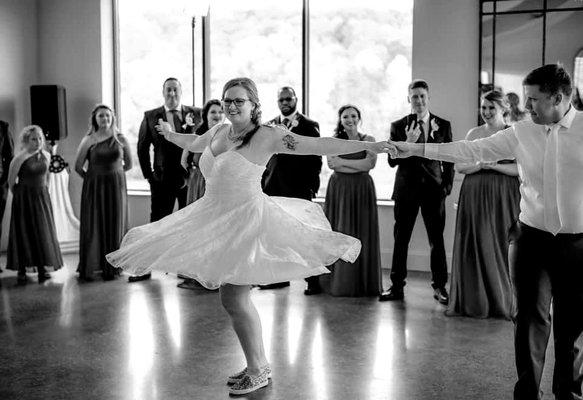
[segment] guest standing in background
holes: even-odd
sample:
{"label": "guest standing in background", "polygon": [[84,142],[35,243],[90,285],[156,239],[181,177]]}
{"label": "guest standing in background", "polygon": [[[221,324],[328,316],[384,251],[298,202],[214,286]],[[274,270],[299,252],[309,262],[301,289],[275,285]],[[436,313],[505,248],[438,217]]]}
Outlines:
{"label": "guest standing in background", "polygon": [[[516,122],[529,118],[527,111],[521,108],[520,103],[520,99],[517,93],[511,92],[506,93],[506,100],[508,104],[508,109],[505,114],[507,124],[510,125]],[[500,90],[495,92],[501,92]]]}
{"label": "guest standing in background", "polygon": [[[187,205],[199,199],[204,195],[205,189],[205,180],[199,168],[199,161],[202,153],[192,153],[185,149],[182,151],[181,164],[185,170],[189,171],[189,177],[187,183]],[[220,101],[216,99],[211,99],[205,103],[202,109],[202,124],[196,128],[195,133],[200,136],[219,123],[222,123],[224,119],[224,112]],[[176,286],[185,289],[199,289],[203,287],[194,279],[178,276],[185,280]]]}
{"label": "guest standing in background", "polygon": [[[290,197],[310,200],[316,196],[320,183],[319,175],[321,170],[322,160],[320,156],[309,155],[274,154],[268,163],[262,179],[263,192],[270,196]],[[281,115],[271,120],[269,124],[283,125],[293,133],[304,136],[320,137],[319,124],[297,111],[297,97],[295,91],[292,87],[286,86],[279,89],[278,94],[278,105]],[[318,276],[312,276],[305,279],[307,283],[307,287],[304,292],[305,295],[313,295],[321,292]],[[273,284],[261,286],[262,290],[289,286],[289,282],[281,282]]]}
{"label": "guest standing in background", "polygon": [[[155,222],[172,213],[177,201],[179,210],[186,206],[187,190],[186,180],[188,175],[181,165],[181,159],[182,149],[170,142],[166,141],[156,134],[155,126],[159,119],[168,122],[176,133],[193,133],[201,120],[201,109],[182,105],[181,102],[182,90],[180,82],[176,78],[170,77],[163,82],[163,89],[164,105],[145,112],[139,131],[137,147],[137,152],[140,165],[144,178],[149,181],[151,196],[151,207],[150,222]],[[142,276],[130,276],[128,282],[134,282],[150,279],[150,273]],[[151,146],[154,150],[154,160],[152,161],[150,155]]]}
{"label": "guest standing in background", "polygon": [[63,263],[55,228],[52,207],[48,190],[47,183],[50,154],[44,150],[44,136],[40,126],[32,125],[24,128],[20,136],[21,150],[14,158],[10,164],[8,176],[8,185],[13,194],[7,260],[7,269],[18,270],[17,283],[22,286],[27,283],[26,269],[33,267],[37,268],[39,284],[50,278],[50,274],[46,271],[46,267],[60,268]]}
{"label": "guest standing in background", "polygon": [[113,280],[120,271],[112,267],[105,258],[106,254],[118,249],[128,225],[128,209],[125,171],[131,169],[132,163],[130,147],[125,137],[117,131],[113,111],[107,105],[97,105],[91,114],[89,131],[80,144],[76,155],[75,170],[83,179],[80,212],[80,235],[78,272],[81,280],[92,281],[95,272],[101,272],[103,280]]}
{"label": "guest standing in background", "polygon": [[[390,167],[398,166],[396,174],[392,198],[395,202],[394,209],[394,247],[391,272],[392,287],[379,297],[380,301],[404,300],[404,287],[406,283],[408,248],[417,216],[420,209],[426,227],[430,248],[430,266],[432,277],[433,296],[440,304],[448,305],[449,297],[445,287],[447,282],[447,268],[443,234],[445,223],[445,199],[451,192],[454,174],[454,167],[452,163],[433,161],[415,157],[405,160],[388,158]],[[443,143],[452,141],[451,126],[450,122],[429,112],[429,86],[425,80],[414,80],[408,86],[408,100],[412,107],[413,113],[391,124],[390,139],[394,141],[429,143]]]}
{"label": "guest standing in background", "polygon": [[[451,298],[447,315],[459,315],[479,318],[496,317],[510,319],[513,314],[513,297],[508,264],[509,232],[518,219],[520,196],[519,190],[518,169],[515,160],[505,160],[496,162],[481,162],[469,164],[455,164],[456,170],[465,175],[460,191],[455,229],[450,290]],[[508,108],[503,95],[500,91],[492,91],[482,95],[481,106],[481,115],[486,124],[470,129],[465,140],[472,141],[488,137],[501,130],[508,128],[503,117]]]}
{"label": "guest standing in background", "polygon": [[[332,273],[320,276],[320,282],[324,291],[334,296],[378,296],[382,288],[377,203],[375,186],[369,171],[375,167],[377,158],[375,153],[364,151],[338,156],[329,156],[327,160],[329,168],[334,171],[328,183],[324,210],[333,230],[358,238],[362,244],[361,254],[353,263],[339,260],[329,267]],[[376,142],[374,137],[357,132],[362,120],[360,110],[354,105],[343,105],[338,112],[338,119],[334,137],[342,139]]]}
{"label": "guest standing in background", "polygon": [[[7,181],[10,162],[12,161],[14,155],[13,140],[12,135],[7,122],[0,120],[0,239],[2,233],[1,224],[5,210],[8,192],[8,186]],[[0,268],[0,272],[2,272],[2,268]]]}
{"label": "guest standing in background", "polygon": [[[182,167],[189,172],[189,177],[187,183],[187,205],[199,199],[204,195],[205,187],[205,181],[200,171],[198,163],[202,153],[194,154],[185,149],[182,151],[181,163]],[[216,99],[211,99],[205,103],[202,109],[202,121],[201,125],[197,127],[194,133],[200,136],[217,124],[223,122],[224,118],[224,112],[220,101]]]}

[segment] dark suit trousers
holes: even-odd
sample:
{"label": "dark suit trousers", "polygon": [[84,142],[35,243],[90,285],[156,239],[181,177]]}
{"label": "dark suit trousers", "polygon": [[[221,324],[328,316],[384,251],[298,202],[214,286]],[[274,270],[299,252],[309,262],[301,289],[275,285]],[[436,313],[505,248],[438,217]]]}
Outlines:
{"label": "dark suit trousers", "polygon": [[519,236],[516,242],[516,257],[511,268],[512,277],[517,303],[517,313],[514,319],[515,329],[515,353],[518,378],[514,391],[514,400],[538,400],[540,383],[545,360],[545,354],[551,330],[551,319],[550,308],[552,303],[553,311],[552,325],[554,333],[555,359],[553,378],[553,392],[557,400],[582,399],[582,391],[583,379],[581,346],[583,341],[583,234],[561,234],[554,236],[550,233],[533,228],[521,223]]}
{"label": "dark suit trousers", "polygon": [[391,271],[391,279],[393,286],[400,288],[404,287],[407,274],[407,256],[409,244],[417,216],[420,208],[426,229],[430,246],[430,266],[432,274],[432,288],[443,288],[447,282],[447,268],[443,234],[445,222],[445,198],[441,195],[434,192],[422,191],[416,196],[400,197],[395,200],[394,211],[395,224],[394,229],[394,248]]}
{"label": "dark suit trousers", "polygon": [[8,192],[8,185],[9,184],[5,183],[4,184],[0,184],[0,236],[1,238],[2,230],[1,223],[4,213],[6,205]]}
{"label": "dark suit trousers", "polygon": [[177,188],[175,183],[171,184],[161,181],[156,181],[152,180],[150,183],[151,193],[151,215],[150,222],[154,222],[159,220],[172,213],[174,209],[175,202],[178,201],[178,207],[180,209],[186,206],[187,194],[188,187],[186,186],[182,188]]}

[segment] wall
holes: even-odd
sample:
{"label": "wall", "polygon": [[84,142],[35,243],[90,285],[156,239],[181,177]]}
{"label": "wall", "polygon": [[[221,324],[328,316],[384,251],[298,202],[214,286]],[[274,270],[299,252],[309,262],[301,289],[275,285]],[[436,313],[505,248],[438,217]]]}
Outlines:
{"label": "wall", "polygon": [[[49,2],[43,1],[38,2],[39,61],[38,84],[58,84],[64,86],[67,92],[67,105],[68,137],[59,144],[59,152],[72,167],[77,147],[88,128],[90,112],[94,106],[102,101],[102,85],[101,2],[111,0],[57,0]],[[78,216],[82,181],[73,171],[70,180],[70,191],[72,204]]]}
{"label": "wall", "polygon": [[[0,88],[0,119],[9,123],[15,140],[24,126],[30,124],[30,111],[29,86],[33,84],[36,78],[38,62],[37,55],[37,0],[1,0],[0,5]],[[2,232],[7,233],[9,224],[9,211],[4,216],[2,224]],[[1,247],[5,250],[8,234],[2,235]],[[11,203],[9,198],[6,210],[10,210]]]}

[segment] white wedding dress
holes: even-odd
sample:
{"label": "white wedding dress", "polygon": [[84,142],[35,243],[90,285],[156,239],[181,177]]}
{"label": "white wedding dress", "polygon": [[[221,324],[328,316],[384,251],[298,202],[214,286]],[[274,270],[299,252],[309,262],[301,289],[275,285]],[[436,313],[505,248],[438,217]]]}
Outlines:
{"label": "white wedding dress", "polygon": [[203,153],[199,164],[206,181],[206,193],[201,199],[159,221],[138,227],[129,231],[123,240],[120,249],[107,255],[107,259],[113,266],[122,268],[132,274],[141,275],[156,270],[181,274],[195,279],[207,288],[214,289],[225,283],[238,285],[267,284],[312,276],[330,272],[325,266],[332,264],[339,258],[352,263],[358,256],[362,244],[358,239],[333,231],[320,206],[311,202],[299,199],[267,196],[261,191],[261,178],[265,167],[250,162],[241,154],[233,150],[222,153],[216,157],[208,146]]}

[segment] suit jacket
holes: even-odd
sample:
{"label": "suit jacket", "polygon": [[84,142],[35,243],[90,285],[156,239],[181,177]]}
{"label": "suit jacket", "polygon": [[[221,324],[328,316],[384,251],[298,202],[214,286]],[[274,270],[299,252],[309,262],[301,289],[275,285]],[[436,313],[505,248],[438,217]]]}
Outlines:
{"label": "suit jacket", "polygon": [[7,180],[10,163],[14,156],[14,145],[12,136],[10,132],[8,123],[0,120],[0,185],[5,184]]}
{"label": "suit jacket", "polygon": [[[396,174],[392,199],[396,200],[418,196],[422,189],[435,189],[435,192],[446,197],[451,191],[455,171],[453,163],[430,160],[419,157],[412,157],[404,159],[391,159],[389,156],[388,161],[391,167],[398,166]],[[452,141],[451,122],[430,113],[429,126],[425,133],[427,143],[443,143]],[[390,137],[391,141],[406,141],[406,128],[417,119],[415,114],[411,114],[391,124]],[[436,131],[432,129],[435,124],[439,127]]]}
{"label": "suit jacket", "polygon": [[[178,146],[168,141],[161,135],[156,132],[155,126],[160,118],[167,122],[166,114],[164,106],[145,112],[143,120],[140,127],[137,148],[137,152],[140,165],[144,178],[150,181],[161,181],[173,186],[180,187],[184,186],[186,182],[187,173],[180,164],[182,149]],[[183,133],[193,133],[196,128],[201,122],[201,110],[198,108],[181,105],[182,122],[186,124],[186,116],[192,113],[194,124],[185,128]],[[150,146],[154,146],[154,156],[153,165],[150,156]]]}
{"label": "suit jacket", "polygon": [[[308,200],[312,199],[316,194],[319,188],[320,182],[319,176],[322,165],[322,159],[320,156],[304,155],[274,154],[269,161],[262,178],[262,186],[265,193],[272,196],[278,196],[300,198]],[[315,137],[320,137],[319,124],[298,112],[296,116],[297,125],[290,128],[291,132],[299,135]],[[282,124],[279,116],[268,123]]]}

